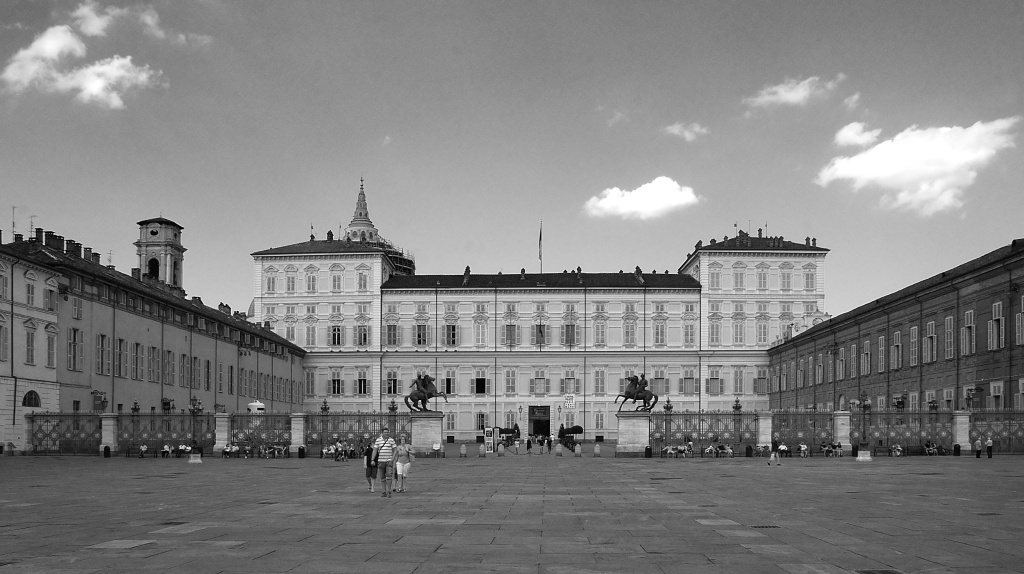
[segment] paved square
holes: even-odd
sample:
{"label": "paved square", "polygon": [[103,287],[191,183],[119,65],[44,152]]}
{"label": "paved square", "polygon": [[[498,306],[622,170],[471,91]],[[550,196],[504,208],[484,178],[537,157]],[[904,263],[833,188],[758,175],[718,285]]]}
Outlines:
{"label": "paved square", "polygon": [[762,459],[617,459],[605,458],[532,455],[415,460],[408,492],[385,499],[367,490],[360,461],[341,463],[329,459],[227,460],[208,456],[200,466],[182,459],[71,457],[0,457],[0,572],[246,572],[472,573],[485,572],[569,574],[628,572],[761,573],[1024,573],[1024,457],[914,457],[857,462],[852,458],[787,459],[783,466],[767,466]]}

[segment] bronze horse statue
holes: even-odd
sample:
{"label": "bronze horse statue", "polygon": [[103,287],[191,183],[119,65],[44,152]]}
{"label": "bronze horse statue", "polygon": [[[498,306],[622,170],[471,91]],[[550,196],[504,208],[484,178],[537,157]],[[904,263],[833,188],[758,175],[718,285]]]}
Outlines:
{"label": "bronze horse statue", "polygon": [[427,405],[429,400],[437,396],[443,397],[446,403],[448,402],[445,393],[438,391],[434,383],[434,378],[428,375],[418,375],[412,385],[416,388],[404,398],[406,404],[411,411],[423,412],[428,411]]}
{"label": "bronze horse statue", "polygon": [[614,402],[617,403],[619,397],[623,398],[623,402],[619,408],[619,412],[625,404],[626,400],[632,400],[634,405],[639,399],[644,403],[634,409],[637,411],[651,411],[658,402],[658,396],[654,393],[646,388],[648,383],[643,375],[639,378],[635,375],[628,378],[629,382],[624,392],[616,397]]}

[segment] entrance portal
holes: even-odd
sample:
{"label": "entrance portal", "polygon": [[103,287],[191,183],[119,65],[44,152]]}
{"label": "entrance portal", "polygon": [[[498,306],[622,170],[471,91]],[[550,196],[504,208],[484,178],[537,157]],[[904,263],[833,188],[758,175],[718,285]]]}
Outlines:
{"label": "entrance portal", "polygon": [[551,434],[550,417],[551,406],[529,406],[529,413],[528,434],[538,436],[548,436]]}

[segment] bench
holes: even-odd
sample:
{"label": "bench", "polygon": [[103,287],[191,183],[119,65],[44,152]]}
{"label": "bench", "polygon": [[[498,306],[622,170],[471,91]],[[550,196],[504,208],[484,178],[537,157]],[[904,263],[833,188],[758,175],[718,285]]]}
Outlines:
{"label": "bench", "polygon": [[916,455],[921,456],[925,455],[925,450],[923,445],[910,445],[904,448],[904,456]]}

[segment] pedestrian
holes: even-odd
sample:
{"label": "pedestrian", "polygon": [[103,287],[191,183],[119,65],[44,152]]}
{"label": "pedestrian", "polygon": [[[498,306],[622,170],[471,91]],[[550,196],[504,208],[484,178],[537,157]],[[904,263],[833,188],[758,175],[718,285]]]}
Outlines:
{"label": "pedestrian", "polygon": [[527,437],[526,444],[527,455],[532,455],[532,435]]}
{"label": "pedestrian", "polygon": [[981,455],[982,443],[980,437],[976,439],[973,445],[973,448],[975,452],[977,459],[980,459]]}
{"label": "pedestrian", "polygon": [[770,466],[773,459],[775,460],[777,466],[781,464],[779,449],[779,444],[777,440],[773,439],[771,447],[771,453],[769,459],[770,460],[766,463]]}
{"label": "pedestrian", "polygon": [[363,460],[365,472],[365,476],[368,484],[368,489],[371,493],[374,492],[374,477],[376,473],[376,469],[373,461],[374,449],[370,446],[366,446],[363,450]]}
{"label": "pedestrian", "polygon": [[383,427],[381,434],[375,441],[373,445],[373,460],[376,464],[378,472],[378,478],[381,483],[383,491],[381,495],[382,498],[391,498],[392,478],[391,476],[394,471],[394,459],[396,444],[394,440],[390,437],[390,431],[388,427]]}
{"label": "pedestrian", "polygon": [[407,444],[405,436],[403,435],[399,438],[399,443],[396,449],[396,454],[397,460],[396,464],[397,480],[397,492],[401,493],[406,492],[406,481],[408,477],[411,464],[415,457],[412,446]]}
{"label": "pedestrian", "polygon": [[988,458],[992,458],[993,448],[993,442],[991,436],[989,436],[986,441],[986,445],[987,455]]}
{"label": "pedestrian", "polygon": [[514,442],[514,446],[516,455],[517,455],[521,454],[519,453],[520,439],[516,438]]}

